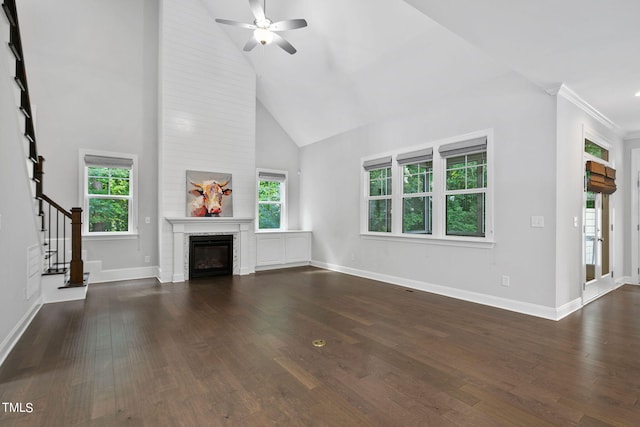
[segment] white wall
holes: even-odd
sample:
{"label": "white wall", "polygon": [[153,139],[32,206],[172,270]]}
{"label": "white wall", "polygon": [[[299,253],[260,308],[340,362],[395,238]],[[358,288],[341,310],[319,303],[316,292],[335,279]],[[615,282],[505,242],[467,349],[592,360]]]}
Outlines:
{"label": "white wall", "polygon": [[[557,287],[556,306],[561,306],[580,297],[584,280],[582,266],[582,249],[583,241],[582,230],[584,178],[584,132],[594,132],[613,145],[612,160],[618,173],[616,181],[619,190],[610,198],[614,210],[613,223],[615,228],[613,247],[614,262],[612,266],[615,273],[614,280],[625,274],[623,246],[626,226],[624,219],[626,183],[624,179],[623,148],[621,139],[612,129],[594,118],[568,99],[561,91],[557,98],[557,162],[555,171],[557,183],[556,201],[557,205],[556,220],[557,224],[556,253],[556,279]],[[574,226],[574,217],[579,218],[579,227]]]}
{"label": "white wall", "polygon": [[[157,265],[157,105],[158,2],[154,0],[131,0],[101,1],[69,0],[54,2],[27,0],[18,2],[32,103],[36,106],[36,130],[39,152],[46,158],[44,192],[66,208],[81,206],[78,178],[78,152],[80,148],[137,154],[139,162],[138,238],[131,240],[83,240],[88,261],[101,261],[104,270],[126,269],[132,271]],[[144,256],[150,256],[151,263],[144,263]],[[150,217],[151,223],[145,224],[144,217]]]}
{"label": "white wall", "polygon": [[299,198],[300,192],[299,187],[300,149],[261,103],[257,101],[256,122],[256,167],[265,169],[286,170],[288,174],[287,195],[287,207],[288,229],[293,230],[300,229]]}
{"label": "white wall", "polygon": [[[633,283],[637,283],[640,279],[637,268],[640,264],[640,255],[639,251],[640,233],[638,230],[638,226],[640,218],[640,191],[637,183],[638,177],[634,174],[639,171],[633,169],[633,163],[632,159],[634,155],[640,158],[640,154],[633,152],[640,151],[640,134],[636,133],[627,138],[624,142],[624,153],[623,157],[624,165],[624,173],[615,181],[622,180],[626,183],[624,195],[624,200],[628,202],[624,210],[624,221],[625,227],[624,240],[623,245],[625,270],[624,275],[630,277]],[[638,163],[634,168],[640,168],[640,161],[636,160]]]}
{"label": "white wall", "polygon": [[[510,74],[478,86],[475,90],[438,102],[429,101],[428,106],[412,115],[367,126],[303,148],[301,152],[301,186],[302,226],[314,232],[312,257],[316,263],[336,266],[343,270],[384,276],[398,282],[408,282],[425,289],[434,289],[433,285],[444,287],[445,293],[454,294],[459,291],[468,296],[472,294],[507,300],[543,307],[556,307],[555,280],[555,160],[556,154],[555,99],[515,74]],[[361,157],[480,130],[494,128],[495,246],[491,248],[445,246],[423,242],[376,239],[360,236]],[[531,215],[545,216],[545,228],[530,228]],[[501,275],[510,275],[510,287],[501,287]]]}
{"label": "white wall", "polygon": [[13,81],[15,63],[7,48],[9,28],[3,15],[0,19],[0,41],[3,46],[0,50],[0,237],[0,286],[2,293],[0,300],[0,365],[30,316],[38,306],[40,297],[39,284],[40,275],[36,277],[38,290],[28,301],[26,297],[26,287],[28,282],[27,263],[28,248],[41,243],[38,237],[34,201],[29,179],[25,152],[26,142],[22,135],[24,131],[23,122],[19,121],[18,110],[19,100],[13,97],[17,87]]}
{"label": "white wall", "polygon": [[[255,93],[256,77],[241,50],[236,47],[214,21],[200,0],[163,0],[161,4],[160,23],[160,167],[158,180],[160,193],[161,241],[160,279],[168,282],[172,276],[172,233],[170,225],[163,217],[185,217],[186,170],[224,172],[233,174],[233,211],[235,217],[254,217],[255,196],[255,150],[256,114]],[[256,259],[254,251],[250,259]]]}

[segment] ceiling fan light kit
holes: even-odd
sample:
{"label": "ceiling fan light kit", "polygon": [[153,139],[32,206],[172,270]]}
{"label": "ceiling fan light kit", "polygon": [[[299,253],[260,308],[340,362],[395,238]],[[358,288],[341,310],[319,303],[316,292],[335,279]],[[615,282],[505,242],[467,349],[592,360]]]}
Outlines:
{"label": "ceiling fan light kit", "polygon": [[253,24],[244,23],[231,20],[215,18],[215,21],[219,23],[253,30],[253,37],[248,40],[243,49],[245,51],[250,51],[258,44],[266,45],[275,42],[277,45],[290,54],[296,53],[296,49],[286,40],[276,32],[298,29],[306,27],[308,23],[303,19],[292,19],[280,21],[274,23],[265,16],[266,0],[264,6],[260,4],[259,0],[249,0],[249,4],[255,19]]}
{"label": "ceiling fan light kit", "polygon": [[273,33],[266,28],[259,27],[255,30],[254,31],[254,35],[255,39],[263,45],[270,44],[273,40]]}

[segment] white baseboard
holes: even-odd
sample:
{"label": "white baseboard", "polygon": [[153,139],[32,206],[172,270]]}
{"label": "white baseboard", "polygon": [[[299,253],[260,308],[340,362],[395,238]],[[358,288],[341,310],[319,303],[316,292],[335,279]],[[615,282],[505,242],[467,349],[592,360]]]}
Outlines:
{"label": "white baseboard", "polygon": [[304,262],[297,262],[282,264],[278,264],[262,265],[260,266],[256,265],[255,270],[257,272],[261,271],[265,271],[279,269],[291,268],[308,266],[311,264],[307,261],[302,261]]}
{"label": "white baseboard", "polygon": [[160,283],[171,283],[172,281],[172,277],[171,273],[169,273],[163,272],[161,268],[158,268],[158,273],[156,277]]}
{"label": "white baseboard", "polygon": [[621,286],[625,284],[637,284],[636,280],[635,282],[632,276],[622,276],[616,280],[616,288]]}
{"label": "white baseboard", "polygon": [[28,327],[33,319],[37,314],[42,306],[41,299],[38,299],[30,309],[25,314],[6,337],[0,344],[0,367],[2,365],[14,347]]}
{"label": "white baseboard", "polygon": [[240,270],[239,275],[249,275],[255,273],[255,268],[252,269],[251,267],[242,267]]}
{"label": "white baseboard", "polygon": [[[163,275],[159,273],[156,276],[160,283],[170,283],[168,282],[176,283],[183,282],[187,280],[184,273],[179,273],[171,275],[167,274]],[[247,275],[255,273],[255,271],[248,267],[245,267],[240,269],[239,273],[236,275]]]}
{"label": "white baseboard", "polygon": [[626,284],[629,277],[622,276],[624,277],[619,278],[612,283],[612,286],[603,290],[599,293],[587,300],[583,300],[583,305],[586,305],[597,300],[607,294],[617,289]]}
{"label": "white baseboard", "polygon": [[489,295],[409,279],[377,273],[316,261],[312,261],[310,265],[320,268],[365,278],[445,296],[453,298],[503,309],[555,321],[559,320],[582,307],[581,297],[557,308],[545,306]]}
{"label": "white baseboard", "polygon": [[159,275],[157,266],[152,266],[148,267],[144,267],[120,269],[90,271],[89,282],[90,284],[95,283],[100,283],[124,280],[131,280],[147,278],[157,278]]}
{"label": "white baseboard", "polygon": [[579,297],[557,308],[556,309],[556,318],[551,320],[560,320],[565,317],[582,308],[583,306],[582,298]]}

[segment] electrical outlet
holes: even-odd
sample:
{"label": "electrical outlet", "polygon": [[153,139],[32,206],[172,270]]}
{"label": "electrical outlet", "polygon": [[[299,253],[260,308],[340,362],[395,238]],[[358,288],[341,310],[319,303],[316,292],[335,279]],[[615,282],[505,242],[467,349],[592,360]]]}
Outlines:
{"label": "electrical outlet", "polygon": [[510,287],[510,277],[506,275],[503,275],[501,285],[504,287]]}
{"label": "electrical outlet", "polygon": [[145,263],[149,263],[150,261],[150,256],[146,255],[148,256],[145,256],[144,261]]}

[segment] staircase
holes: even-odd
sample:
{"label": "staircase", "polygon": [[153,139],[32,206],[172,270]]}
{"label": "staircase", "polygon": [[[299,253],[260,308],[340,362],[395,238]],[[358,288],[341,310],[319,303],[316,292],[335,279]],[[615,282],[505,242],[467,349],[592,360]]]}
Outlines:
{"label": "staircase", "polygon": [[42,237],[42,295],[44,303],[82,299],[86,298],[88,274],[83,272],[82,249],[82,208],[75,207],[68,211],[43,192],[43,173],[44,158],[38,154],[33,114],[30,97],[16,4],[16,0],[3,0],[2,9],[9,24],[10,34],[8,46],[15,60],[15,72],[13,78],[16,84],[15,97],[21,122],[24,126],[24,148],[27,167],[32,184],[31,188],[34,199],[34,208],[40,218],[40,229]]}

